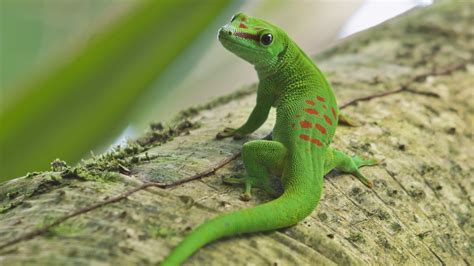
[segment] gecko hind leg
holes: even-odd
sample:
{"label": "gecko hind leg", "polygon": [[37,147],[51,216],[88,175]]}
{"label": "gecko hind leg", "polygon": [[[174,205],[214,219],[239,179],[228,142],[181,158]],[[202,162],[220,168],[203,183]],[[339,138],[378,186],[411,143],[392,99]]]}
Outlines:
{"label": "gecko hind leg", "polygon": [[334,168],[343,172],[352,174],[354,176],[365,185],[370,188],[372,187],[372,182],[361,173],[358,168],[365,166],[375,165],[379,163],[376,159],[364,159],[358,156],[351,157],[343,152],[333,149],[333,161],[331,169],[327,169],[327,172],[333,168]]}
{"label": "gecko hind leg", "polygon": [[258,187],[273,195],[277,194],[277,193],[270,183],[270,174],[281,175],[287,151],[285,147],[279,141],[256,140],[245,143],[243,146],[242,156],[247,173],[247,175],[240,178],[230,177],[223,178],[223,182],[229,184],[245,184],[245,190],[240,199],[247,201],[251,199],[251,191],[252,187]]}

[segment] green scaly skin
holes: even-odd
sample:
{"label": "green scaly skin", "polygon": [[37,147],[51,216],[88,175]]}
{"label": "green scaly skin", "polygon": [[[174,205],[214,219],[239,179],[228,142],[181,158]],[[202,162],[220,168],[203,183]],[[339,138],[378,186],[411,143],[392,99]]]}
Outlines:
{"label": "green scaly skin", "polygon": [[338,124],[339,112],[333,91],[322,73],[311,60],[287,35],[283,30],[265,21],[239,13],[234,16],[230,22],[219,30],[218,38],[224,47],[243,59],[254,65],[260,79],[257,95],[257,103],[246,123],[237,129],[227,128],[218,134],[217,138],[233,137],[240,138],[253,132],[265,122],[271,107],[276,107],[277,111],[276,123],[273,132],[273,140],[258,140],[245,143],[243,147],[242,156],[248,176],[240,178],[226,178],[224,182],[245,184],[245,192],[241,198],[249,201],[252,186],[257,186],[273,194],[278,193],[272,190],[269,181],[269,174],[280,175],[285,192],[272,201],[255,207],[221,215],[199,226],[177,246],[161,265],[179,265],[201,247],[217,239],[238,234],[272,230],[286,227],[296,224],[310,214],[316,207],[320,199],[323,187],[323,176],[333,169],[351,173],[370,188],[372,183],[360,173],[358,167],[376,164],[376,160],[364,160],[356,156],[352,158],[342,152],[329,147]]}

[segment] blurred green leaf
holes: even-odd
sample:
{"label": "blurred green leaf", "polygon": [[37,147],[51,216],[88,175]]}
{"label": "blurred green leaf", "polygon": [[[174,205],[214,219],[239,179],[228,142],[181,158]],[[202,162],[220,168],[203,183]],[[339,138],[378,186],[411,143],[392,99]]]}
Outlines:
{"label": "blurred green leaf", "polygon": [[134,6],[138,2],[125,0],[5,0],[0,0],[0,55],[0,93],[11,94],[5,89],[13,89],[16,82],[35,67],[44,65],[45,60],[49,60],[53,51],[63,50],[80,40],[86,39],[103,24],[116,18],[125,11]]}
{"label": "blurred green leaf", "polygon": [[77,48],[66,57],[56,58],[56,64],[44,63],[49,67],[28,78],[22,86],[14,89],[16,93],[8,99],[3,99],[0,111],[0,161],[1,171],[0,182],[29,171],[47,168],[50,161],[57,157],[70,161],[76,161],[95,145],[108,137],[115,135],[125,124],[123,117],[127,115],[137,99],[161,73],[232,0],[168,0],[156,1],[150,0],[141,2],[132,10],[94,36],[82,46]]}

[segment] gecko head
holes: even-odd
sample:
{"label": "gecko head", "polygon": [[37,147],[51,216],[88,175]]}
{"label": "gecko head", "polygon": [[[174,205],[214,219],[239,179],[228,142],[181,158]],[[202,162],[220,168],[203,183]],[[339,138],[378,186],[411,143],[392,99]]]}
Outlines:
{"label": "gecko head", "polygon": [[245,60],[254,65],[271,65],[276,63],[286,50],[287,44],[287,37],[285,32],[279,28],[263,20],[248,16],[242,13],[237,13],[231,19],[229,23],[220,28],[218,32],[218,38],[224,47],[233,53]]}

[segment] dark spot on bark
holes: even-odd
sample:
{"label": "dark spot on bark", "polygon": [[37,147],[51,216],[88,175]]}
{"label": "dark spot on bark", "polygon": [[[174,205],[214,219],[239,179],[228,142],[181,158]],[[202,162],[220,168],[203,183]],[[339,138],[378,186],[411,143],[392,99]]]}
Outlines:
{"label": "dark spot on bark", "polygon": [[134,251],[134,249],[130,247],[121,246],[120,249],[123,253],[128,254],[129,254]]}
{"label": "dark spot on bark", "polygon": [[382,187],[387,187],[387,182],[385,180],[379,179],[374,179],[373,182],[375,187],[379,188]]}
{"label": "dark spot on bark", "polygon": [[32,206],[32,204],[28,202],[24,201],[21,205],[21,207],[25,209],[26,208],[31,208]]}
{"label": "dark spot on bark", "polygon": [[424,199],[426,196],[425,192],[421,189],[418,189],[416,188],[411,190],[410,189],[409,194],[410,196],[415,199],[418,200]]}
{"label": "dark spot on bark", "polygon": [[377,241],[376,239],[377,244],[381,245],[382,246],[387,249],[392,249],[392,247],[388,240],[382,235],[379,235]]}
{"label": "dark spot on bark", "polygon": [[401,231],[402,229],[401,225],[396,222],[392,222],[390,226],[393,231],[397,233]]}
{"label": "dark spot on bark", "polygon": [[164,127],[162,123],[160,122],[152,122],[150,125],[150,129],[153,130],[160,131],[164,129]]}
{"label": "dark spot on bark", "polygon": [[126,217],[127,216],[127,212],[125,211],[123,211],[119,213],[118,218],[122,219]]}
{"label": "dark spot on bark", "polygon": [[194,200],[193,198],[189,196],[182,195],[180,196],[179,197],[179,198],[186,206],[187,207],[189,208],[190,207],[194,204]]}
{"label": "dark spot on bark", "polygon": [[334,234],[327,234],[327,237],[331,239],[334,239]]}
{"label": "dark spot on bark", "polygon": [[417,237],[422,240],[423,239],[431,233],[431,230],[417,234]]}
{"label": "dark spot on bark", "polygon": [[185,120],[180,123],[179,123],[177,127],[179,131],[183,131],[183,130],[192,128],[194,124],[188,120],[187,119]]}
{"label": "dark spot on bark", "polygon": [[362,234],[361,234],[357,232],[351,232],[349,236],[349,237],[344,238],[351,242],[365,242],[365,240]]}
{"label": "dark spot on bark", "polygon": [[421,167],[420,172],[421,175],[425,175],[432,172],[436,170],[432,165],[423,164]]}
{"label": "dark spot on bark", "polygon": [[391,217],[390,216],[389,213],[381,209],[377,209],[370,214],[373,215],[377,217],[378,219],[382,220],[386,220]]}
{"label": "dark spot on bark", "polygon": [[353,187],[351,190],[350,195],[352,196],[356,196],[360,194],[362,190],[358,187]]}
{"label": "dark spot on bark", "polygon": [[320,213],[317,215],[320,220],[324,222],[325,221],[328,219],[328,215],[325,213]]}
{"label": "dark spot on bark", "polygon": [[10,192],[6,194],[7,198],[10,200],[14,199],[15,198],[19,195],[19,192],[17,191],[13,191],[15,192]]}
{"label": "dark spot on bark", "polygon": [[447,134],[454,135],[456,132],[456,128],[455,127],[451,127],[446,130]]}
{"label": "dark spot on bark", "polygon": [[394,189],[390,189],[388,190],[387,191],[387,195],[391,197],[393,197],[397,195],[398,194],[398,190]]}

